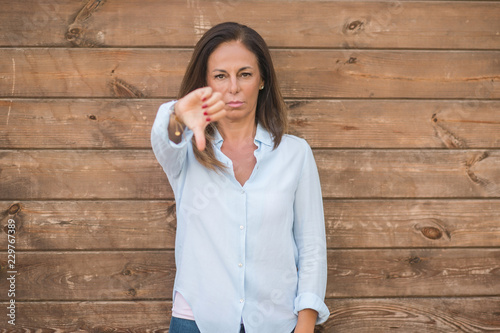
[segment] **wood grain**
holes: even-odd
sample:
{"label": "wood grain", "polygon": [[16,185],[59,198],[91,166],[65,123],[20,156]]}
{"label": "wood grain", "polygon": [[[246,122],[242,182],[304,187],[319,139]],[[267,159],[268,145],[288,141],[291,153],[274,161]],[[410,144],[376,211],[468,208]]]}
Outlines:
{"label": "wood grain", "polygon": [[[329,198],[494,198],[499,196],[500,190],[500,153],[496,150],[344,150],[316,150],[314,153],[321,179],[323,196]],[[0,150],[0,161],[2,177],[0,181],[1,191],[0,200],[64,199],[172,199],[173,195],[165,175],[151,150]]]}
{"label": "wood grain", "polygon": [[93,148],[99,149],[114,148],[151,148],[150,140],[151,130],[157,111],[162,102],[158,100],[133,100],[111,99],[102,100],[74,99],[22,99],[20,100],[0,100],[0,130],[3,134],[0,138],[0,146],[4,148],[60,148],[64,149]]}
{"label": "wood grain", "polygon": [[[449,297],[498,295],[500,291],[498,281],[500,269],[500,249],[418,249],[328,250],[328,285],[326,294],[328,298],[363,297],[397,297],[424,296]],[[173,251],[72,251],[68,252],[38,251],[16,252],[16,301],[69,300],[132,300],[154,299],[158,300],[171,298],[175,269]],[[5,251],[0,260],[0,287],[4,290],[8,290],[7,269],[7,257]],[[7,301],[7,293],[0,295],[0,300]]]}
{"label": "wood grain", "polygon": [[[364,299],[328,299],[326,302],[331,312],[330,320],[321,326],[323,333],[382,332],[392,331],[441,333],[446,332],[492,332],[500,329],[500,321],[498,310],[499,297],[488,298],[406,298],[402,299],[386,298]],[[100,332],[108,331],[147,332],[167,332],[170,319],[171,301],[107,301],[61,302],[54,301],[33,303],[16,302],[19,315],[16,321],[16,328],[29,332],[41,329],[49,329],[67,332],[84,331]],[[5,327],[0,333],[15,332]],[[0,306],[5,307],[8,303],[2,302]]]}
{"label": "wood grain", "polygon": [[324,332],[347,333],[355,332],[364,333],[385,333],[390,331],[403,332],[425,332],[432,333],[455,332],[492,332],[500,330],[500,314],[497,307],[500,302],[499,297],[483,298],[430,298],[376,299],[332,299],[326,300],[331,312],[330,320],[323,325]]}
{"label": "wood grain", "polygon": [[500,144],[500,104],[495,101],[481,101],[477,100],[465,101],[403,100],[296,100],[288,102],[291,133],[306,139],[312,147],[339,148],[421,148],[497,148]]}
{"label": "wood grain", "polygon": [[494,49],[499,47],[500,39],[497,33],[500,29],[498,18],[500,14],[500,5],[494,2],[462,1],[453,3],[425,1],[263,1],[198,1],[194,2],[149,0],[141,1],[140,7],[132,0],[99,2],[95,1],[78,2],[67,0],[44,4],[36,0],[29,0],[22,2],[14,2],[0,12],[0,30],[8,32],[0,35],[0,46],[66,46],[73,45],[81,47],[110,46],[156,47],[161,46],[192,46],[208,28],[220,22],[237,20],[256,29],[272,47],[351,48],[415,48]]}
{"label": "wood grain", "polygon": [[[175,272],[175,263],[173,251],[90,251],[47,252],[16,252],[16,301],[63,300],[114,300],[171,299]],[[8,290],[7,269],[7,256],[5,252],[1,255],[0,284],[1,290]],[[7,301],[7,292],[0,296],[0,300]]]}
{"label": "wood grain", "polygon": [[[288,100],[290,127],[290,133],[305,138],[313,148],[460,148],[500,148],[500,102],[479,100],[462,101],[408,100],[345,100]],[[168,100],[146,99],[2,99],[0,105],[0,148],[11,148],[75,149],[84,148],[108,149],[117,148],[150,148],[150,131],[159,105]]]}
{"label": "wood grain", "polygon": [[[500,202],[496,200],[324,200],[327,241],[328,247],[338,249],[363,248],[402,248],[437,247],[441,248],[490,247],[500,247]],[[21,250],[89,250],[174,249],[176,223],[171,201],[130,200],[122,201],[65,201],[26,201],[18,202],[6,201],[0,202],[0,229],[4,230],[8,219],[14,219],[17,227],[16,249]],[[7,237],[0,237],[0,249],[7,250]]]}
{"label": "wood grain", "polygon": [[[176,223],[173,202],[167,201],[138,200],[140,201],[47,201],[1,202],[0,223],[1,231],[8,223],[8,219],[14,219],[17,229],[16,249],[21,250],[114,250],[153,249],[174,249]],[[7,249],[7,237],[0,237],[0,248]]]}
{"label": "wood grain", "polygon": [[[272,53],[284,96],[296,98],[427,98],[494,99],[500,97],[500,51],[426,51],[334,50],[312,49],[292,50],[276,50]],[[190,49],[125,49],[3,48],[0,52],[0,57],[7,60],[0,63],[0,73],[5,73],[0,86],[0,97],[120,97],[133,98],[152,97],[165,98],[177,95],[178,88],[191,54]]]}
{"label": "wood grain", "polygon": [[438,150],[419,150],[415,151],[401,150],[317,150],[314,152],[320,175],[323,193],[324,197],[365,198],[452,198],[480,198],[495,197],[499,196],[500,172],[498,165],[500,156],[497,151],[465,150],[442,151]]}
{"label": "wood grain", "polygon": [[173,198],[173,194],[163,171],[151,150],[104,150],[100,151],[78,150],[21,150],[17,151],[0,151],[0,156],[2,177],[0,181],[2,190],[0,196],[21,199],[26,198],[49,199],[53,198],[62,199],[74,198],[85,199],[124,199],[128,198],[155,199]]}
{"label": "wood grain", "polygon": [[[172,305],[171,301],[137,301],[75,301],[63,302],[53,301],[31,302],[16,302],[17,315],[16,320],[16,326],[0,324],[0,333],[17,332],[21,329],[25,332],[49,331],[68,332],[158,332],[168,332]],[[5,308],[8,304],[3,301],[0,305]]]}
{"label": "wood grain", "polygon": [[328,278],[327,297],[378,297],[443,296],[479,296],[498,295],[500,291],[499,277],[500,267],[500,249],[406,249],[376,250],[330,250],[328,260]]}
{"label": "wood grain", "polygon": [[324,204],[327,238],[328,246],[332,248],[383,248],[398,247],[402,248],[435,247],[449,248],[454,247],[500,247],[500,202],[496,200],[325,200]]}

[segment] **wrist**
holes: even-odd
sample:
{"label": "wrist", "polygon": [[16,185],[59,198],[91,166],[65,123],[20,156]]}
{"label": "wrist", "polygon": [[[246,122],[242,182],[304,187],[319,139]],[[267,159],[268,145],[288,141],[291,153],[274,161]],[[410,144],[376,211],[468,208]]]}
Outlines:
{"label": "wrist", "polygon": [[310,309],[305,309],[298,312],[298,319],[296,329],[296,333],[303,332],[310,332],[310,333],[314,332],[314,328],[316,323],[317,315],[318,315],[317,311]]}
{"label": "wrist", "polygon": [[185,125],[184,124],[175,113],[175,106],[177,103],[176,101],[174,104],[170,106],[169,113],[169,124],[168,128],[169,138],[172,142],[178,143],[181,141],[181,137],[185,129]]}
{"label": "wrist", "polygon": [[176,112],[176,105],[179,103],[177,102],[176,101],[172,107],[172,110],[171,115],[172,115],[174,120],[182,127],[184,128],[185,126],[184,122],[181,119],[178,112]]}

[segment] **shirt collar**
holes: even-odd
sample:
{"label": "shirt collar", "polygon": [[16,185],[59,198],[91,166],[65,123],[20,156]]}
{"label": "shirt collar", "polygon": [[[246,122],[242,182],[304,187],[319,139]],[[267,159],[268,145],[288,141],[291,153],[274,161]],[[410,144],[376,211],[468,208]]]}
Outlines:
{"label": "shirt collar", "polygon": [[[255,137],[255,141],[264,144],[268,146],[273,146],[273,139],[271,134],[259,123],[258,123]],[[222,145],[223,141],[223,139],[219,132],[217,128],[216,129],[214,135],[214,139],[213,141],[216,146],[220,149]]]}

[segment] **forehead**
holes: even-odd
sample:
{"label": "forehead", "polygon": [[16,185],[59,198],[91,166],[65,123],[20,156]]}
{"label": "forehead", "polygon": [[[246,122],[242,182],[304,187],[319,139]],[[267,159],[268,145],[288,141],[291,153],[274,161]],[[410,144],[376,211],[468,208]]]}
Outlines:
{"label": "forehead", "polygon": [[211,69],[217,68],[218,69],[223,69],[227,67],[239,66],[244,67],[246,66],[257,67],[257,58],[254,53],[247,49],[241,42],[237,41],[231,41],[220,44],[212,53],[209,57],[208,62],[208,68]]}

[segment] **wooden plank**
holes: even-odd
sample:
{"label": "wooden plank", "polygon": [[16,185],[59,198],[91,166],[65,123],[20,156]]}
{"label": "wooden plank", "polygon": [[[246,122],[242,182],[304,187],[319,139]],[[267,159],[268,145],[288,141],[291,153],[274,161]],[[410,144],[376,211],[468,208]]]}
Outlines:
{"label": "wooden plank", "polygon": [[389,297],[434,296],[489,296],[498,295],[500,291],[498,273],[500,269],[500,248],[485,249],[418,249],[330,250],[328,260],[328,278],[327,297]]}
{"label": "wooden plank", "polygon": [[[330,319],[322,325],[322,332],[340,333],[363,332],[385,332],[393,330],[436,333],[447,332],[490,332],[500,329],[500,318],[497,310],[500,298],[496,297],[482,298],[416,298],[394,299],[389,298],[367,299],[327,299],[326,303],[331,311]],[[15,327],[27,330],[46,329],[61,331],[93,331],[162,332],[168,329],[170,319],[171,301],[97,301],[69,302],[16,302],[17,315]],[[14,329],[5,328],[2,332],[14,332]],[[8,303],[2,302],[0,306],[5,308]]]}
{"label": "wooden plank", "polygon": [[0,138],[0,146],[6,148],[151,148],[150,136],[152,126],[158,109],[162,102],[157,100],[127,100],[115,99],[97,100],[75,99],[54,100],[38,99],[23,99],[19,100],[0,100],[0,130],[3,134]]}
{"label": "wooden plank", "polygon": [[0,35],[0,46],[65,46],[74,45],[82,47],[97,46],[192,46],[208,28],[219,22],[233,21],[236,16],[239,21],[252,27],[261,33],[269,45],[276,47],[390,48],[423,48],[498,49],[500,45],[499,4],[494,2],[463,1],[459,2],[399,1],[293,1],[253,1],[237,2],[233,0],[219,1],[198,1],[194,2],[176,1],[144,0],[139,7],[134,1],[104,2],[93,0],[82,2],[62,0],[48,4],[38,0],[27,0],[23,2],[10,1],[0,14],[0,30],[6,32]]}
{"label": "wooden plank", "polygon": [[500,104],[495,101],[467,101],[393,100],[295,100],[288,103],[290,111],[290,132],[306,139],[312,147],[339,148],[492,148],[497,148],[500,144]]}
{"label": "wooden plank", "polygon": [[458,150],[449,151],[429,150],[337,150],[333,151],[323,150],[316,150],[315,155],[321,180],[324,197],[349,198],[444,198],[498,197],[500,190],[500,172],[498,165],[500,156],[498,151]]}
{"label": "wooden plank", "polygon": [[498,311],[498,304],[500,304],[500,298],[496,297],[486,298],[426,298],[382,299],[330,299],[326,300],[331,312],[330,318],[323,326],[324,332],[347,333],[355,332],[364,333],[384,333],[392,331],[437,333],[448,332],[491,332],[500,330],[500,315]]}
{"label": "wooden plank", "polygon": [[[500,269],[500,248],[478,248],[474,249],[424,249],[328,250],[328,277],[327,298],[361,297],[377,297],[444,296],[493,296],[499,294],[498,273]],[[75,251],[65,252],[36,252],[16,252],[16,301],[65,300],[138,300],[150,299],[161,300],[170,298],[175,274],[174,251]],[[0,288],[8,291],[7,268],[7,253],[1,254]],[[0,300],[8,302],[8,294],[0,294]]]}
{"label": "wooden plank", "polygon": [[[313,148],[500,148],[500,102],[475,100],[465,101],[405,100],[288,100],[290,127],[290,133],[305,138]],[[146,99],[132,99],[128,100],[114,99],[2,99],[0,105],[0,148],[149,148],[151,128],[159,105],[168,100]]]}
{"label": "wooden plank", "polygon": [[[17,228],[16,237],[16,249],[21,250],[122,250],[143,249],[174,249],[176,224],[175,217],[175,207],[171,201],[156,201],[140,200],[138,201],[46,201],[0,202],[0,226],[6,226],[9,219],[13,219]],[[7,237],[0,237],[0,248],[7,250]]]}
{"label": "wooden plank", "polygon": [[[37,302],[22,302],[16,301],[16,326],[6,325],[3,321],[0,325],[0,333],[17,332],[21,329],[26,332],[30,332],[42,330],[51,330],[61,332],[134,332],[138,333],[151,332],[168,332],[171,315],[172,301],[142,301],[103,301]],[[1,302],[0,306],[7,307],[9,303]]]}
{"label": "wooden plank", "polygon": [[[305,98],[426,98],[494,99],[500,97],[500,51],[431,51],[327,50],[274,50],[273,57],[280,82],[285,97]],[[175,96],[191,54],[191,49],[128,49],[2,48],[0,52],[0,57],[7,60],[0,63],[0,73],[5,73],[0,86],[0,97],[170,97]]]}
{"label": "wooden plank", "polygon": [[500,247],[500,202],[496,200],[332,200],[325,200],[324,204],[327,238],[328,246],[332,248],[379,248],[402,247],[410,248],[423,247]]}
{"label": "wooden plank", "polygon": [[[16,270],[16,301],[61,300],[114,300],[171,299],[175,272],[175,261],[173,251],[91,251],[46,252],[16,252],[15,260]],[[4,290],[8,290],[7,269],[7,253],[3,252],[1,256],[0,287]],[[0,300],[5,301],[9,300],[7,293],[2,293]]]}
{"label": "wooden plank", "polygon": [[0,197],[20,200],[25,199],[69,199],[73,198],[86,199],[132,199],[173,199],[173,194],[167,180],[166,176],[151,150],[104,150],[94,151],[82,150],[78,151],[72,150],[21,150],[19,151],[0,151],[0,159],[2,167],[2,177],[0,181]]}
{"label": "wooden plank", "polygon": [[[354,248],[435,247],[500,247],[500,202],[496,200],[324,200],[327,241],[329,248],[344,249]],[[13,219],[17,227],[16,249],[21,250],[45,250],[174,249],[176,221],[173,214],[171,201],[64,201],[26,201],[18,202],[6,201],[0,202],[0,226],[6,226],[9,219]],[[7,237],[0,237],[0,249],[7,250]]]}
{"label": "wooden plank", "polygon": [[[497,198],[500,192],[500,151],[466,150],[318,150],[314,152],[322,184],[323,196],[328,198]],[[62,199],[172,199],[172,193],[165,174],[150,150],[0,150],[0,161],[2,176],[0,180],[0,200]]]}

